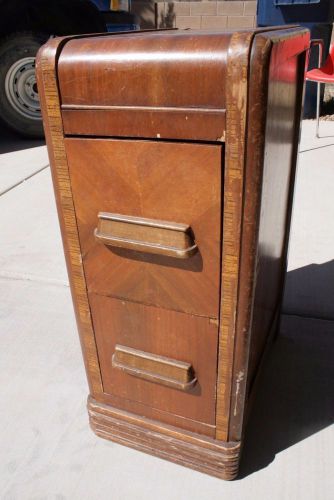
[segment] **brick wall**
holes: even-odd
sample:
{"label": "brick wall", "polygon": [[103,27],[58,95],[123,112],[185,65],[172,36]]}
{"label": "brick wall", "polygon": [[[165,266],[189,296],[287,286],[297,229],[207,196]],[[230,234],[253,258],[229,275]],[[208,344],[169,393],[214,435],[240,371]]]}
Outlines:
{"label": "brick wall", "polygon": [[257,2],[253,0],[246,0],[242,1],[234,0],[199,0],[195,1],[185,0],[176,0],[172,2],[161,0],[156,1],[150,0],[132,0],[132,11],[138,16],[141,28],[168,27],[206,29],[242,28],[255,26],[256,21],[255,19]]}

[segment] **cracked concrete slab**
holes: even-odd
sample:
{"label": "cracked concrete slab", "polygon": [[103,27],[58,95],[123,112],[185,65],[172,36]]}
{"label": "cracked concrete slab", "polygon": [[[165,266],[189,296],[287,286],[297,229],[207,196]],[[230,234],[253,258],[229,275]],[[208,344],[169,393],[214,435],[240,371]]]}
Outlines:
{"label": "cracked concrete slab", "polygon": [[[49,168],[43,170],[0,196],[1,243],[0,248],[0,329],[1,335],[0,366],[3,381],[0,402],[0,497],[4,500],[62,499],[67,500],[153,500],[157,498],[183,500],[242,500],[260,499],[283,500],[331,500],[334,494],[333,457],[334,443],[334,394],[333,389],[334,322],[318,318],[332,315],[334,271],[333,185],[334,124],[321,129],[333,137],[317,141],[311,137],[314,122],[304,122],[292,228],[285,308],[280,334],[265,364],[247,431],[239,480],[228,483],[98,438],[89,429],[85,401],[88,392],[68,284]],[[13,138],[0,147],[0,174],[0,186],[12,186],[44,165],[45,151],[37,147],[25,151],[26,143]],[[303,318],[304,314],[318,317]],[[11,164],[14,172],[8,174]]]}
{"label": "cracked concrete slab", "polygon": [[0,196],[0,220],[1,234],[0,257],[0,277],[16,279],[24,279],[54,282],[67,286],[68,282],[55,203],[51,179],[50,169],[47,168],[15,188]]}

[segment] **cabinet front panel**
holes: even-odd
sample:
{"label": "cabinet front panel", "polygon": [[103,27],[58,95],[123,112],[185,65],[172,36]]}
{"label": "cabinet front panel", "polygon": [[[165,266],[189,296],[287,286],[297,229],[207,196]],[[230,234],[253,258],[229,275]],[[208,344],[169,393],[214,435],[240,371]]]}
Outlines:
{"label": "cabinet front panel", "polygon": [[109,298],[90,294],[90,302],[104,391],[107,394],[146,405],[154,409],[208,424],[215,425],[215,398],[218,328],[215,320]]}
{"label": "cabinet front panel", "polygon": [[[218,145],[209,145],[146,141],[67,138],[65,141],[84,268],[89,292],[133,301],[218,319],[219,308],[221,213],[221,169],[222,147]],[[100,212],[106,214],[106,219],[99,219]]]}

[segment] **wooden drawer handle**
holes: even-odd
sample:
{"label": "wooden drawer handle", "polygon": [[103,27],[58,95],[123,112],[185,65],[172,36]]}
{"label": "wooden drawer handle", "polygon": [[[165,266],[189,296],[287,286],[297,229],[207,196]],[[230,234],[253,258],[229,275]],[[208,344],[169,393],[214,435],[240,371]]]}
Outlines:
{"label": "wooden drawer handle", "polygon": [[192,365],[188,363],[149,353],[121,345],[116,345],[114,353],[112,357],[112,367],[122,370],[131,375],[156,383],[184,391],[191,389],[197,382]]}
{"label": "wooden drawer handle", "polygon": [[98,225],[94,233],[97,240],[108,246],[121,248],[173,257],[183,259],[189,258],[197,252],[198,248],[194,241],[194,237],[191,229],[189,225],[177,223],[131,216],[127,216],[110,213],[100,212],[98,215]]}

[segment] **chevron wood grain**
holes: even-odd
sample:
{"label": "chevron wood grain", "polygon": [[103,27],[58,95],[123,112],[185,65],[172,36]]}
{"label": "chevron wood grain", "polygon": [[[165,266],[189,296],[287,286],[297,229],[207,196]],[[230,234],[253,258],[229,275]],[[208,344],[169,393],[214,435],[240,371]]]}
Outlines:
{"label": "chevron wood grain", "polygon": [[[217,319],[219,310],[221,200],[221,165],[222,147],[218,145],[177,144],[165,142],[87,139],[67,138],[65,144],[68,160],[83,257],[89,292],[120,298]],[[192,229],[198,249],[197,253],[188,259],[176,262],[173,258],[128,250],[112,248],[99,244],[94,237],[94,231],[98,224],[98,212],[116,212],[122,215],[135,216],[188,224]]]}

